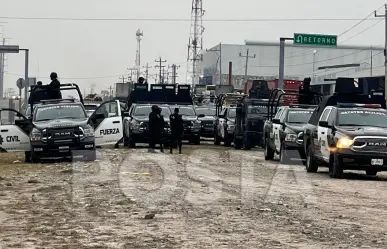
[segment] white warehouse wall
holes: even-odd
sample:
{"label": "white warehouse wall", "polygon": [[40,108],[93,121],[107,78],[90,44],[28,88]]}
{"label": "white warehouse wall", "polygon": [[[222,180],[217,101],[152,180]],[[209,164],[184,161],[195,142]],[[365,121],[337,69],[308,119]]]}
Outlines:
{"label": "white warehouse wall", "polygon": [[[306,77],[311,77],[314,84],[328,83],[323,80],[329,78],[360,76],[358,75],[370,76],[371,72],[370,68],[372,62],[372,75],[379,75],[384,74],[384,47],[360,46],[348,46],[340,45],[336,48],[326,47],[328,48],[320,47],[298,46],[293,45],[291,41],[287,41],[285,51],[285,78],[292,79],[302,79]],[[222,44],[222,72],[223,76],[222,83],[227,83],[228,66],[230,60],[233,64],[233,75],[240,78],[244,75],[246,57],[239,57],[239,53],[245,55],[248,48],[250,56],[256,55],[256,58],[249,58],[248,69],[248,78],[257,78],[278,79],[279,72],[279,42],[262,42],[246,41],[244,45]],[[199,65],[203,76],[214,76],[215,84],[219,83],[219,52],[207,51],[203,53],[203,61]],[[360,64],[360,67],[354,68],[341,68],[325,70],[318,70],[318,67],[337,65],[343,64]],[[219,45],[210,48],[213,50],[219,50]]]}

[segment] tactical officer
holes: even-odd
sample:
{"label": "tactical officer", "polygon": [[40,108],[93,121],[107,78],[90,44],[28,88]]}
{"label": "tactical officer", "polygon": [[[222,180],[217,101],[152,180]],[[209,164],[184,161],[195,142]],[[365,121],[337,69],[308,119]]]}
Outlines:
{"label": "tactical officer", "polygon": [[29,98],[29,104],[37,103],[43,100],[44,100],[48,99],[47,92],[43,85],[41,81],[38,81],[36,86],[31,90],[31,94]]}
{"label": "tactical officer", "polygon": [[158,143],[160,144],[160,148],[161,152],[164,152],[163,145],[164,129],[165,127],[164,116],[161,114],[162,110],[159,106],[157,110],[158,117],[159,115],[158,126],[159,130],[157,142]]}
{"label": "tactical officer", "polygon": [[160,120],[159,122],[160,117],[158,113],[158,107],[157,105],[153,105],[151,109],[152,109],[151,113],[149,115],[149,134],[150,138],[149,147],[149,152],[155,153],[155,146],[158,141],[159,133],[160,131],[159,126]]}
{"label": "tactical officer", "polygon": [[171,135],[170,153],[172,154],[173,153],[173,149],[176,145],[176,142],[179,150],[179,154],[183,153],[182,152],[182,139],[184,130],[182,117],[179,113],[179,108],[175,108],[174,110],[174,114],[170,115]]}
{"label": "tactical officer", "polygon": [[143,77],[139,77],[138,82],[140,84],[144,84],[145,83],[145,79]]}
{"label": "tactical officer", "polygon": [[48,91],[50,99],[62,99],[62,96],[60,90],[60,83],[58,80],[58,78],[57,73],[53,72],[50,75],[51,82],[49,85],[49,91]]}

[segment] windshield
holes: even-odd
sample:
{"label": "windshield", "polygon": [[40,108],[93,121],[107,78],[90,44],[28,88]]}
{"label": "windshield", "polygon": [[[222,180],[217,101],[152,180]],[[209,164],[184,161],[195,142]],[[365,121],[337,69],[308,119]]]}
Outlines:
{"label": "windshield", "polygon": [[309,120],[313,112],[313,110],[290,110],[288,113],[287,118],[287,122],[290,123],[308,123]]}
{"label": "windshield", "polygon": [[248,113],[251,114],[263,114],[267,113],[268,107],[263,105],[256,105],[252,106],[248,106]]}
{"label": "windshield", "polygon": [[214,85],[207,85],[206,88],[207,91],[212,91],[216,89],[216,86]]}
{"label": "windshield", "polygon": [[194,108],[190,106],[180,106],[179,109],[179,113],[180,115],[191,116],[196,116],[196,114]]}
{"label": "windshield", "polygon": [[43,121],[59,119],[82,119],[87,117],[87,116],[82,106],[83,105],[60,105],[56,106],[40,107],[37,108],[35,116],[34,121],[38,122],[39,121]]}
{"label": "windshield", "polygon": [[97,109],[98,106],[96,105],[84,105],[85,110],[89,111],[92,110],[93,110],[93,111]]}
{"label": "windshield", "polygon": [[[149,115],[152,111],[152,106],[148,105],[143,105],[145,106],[136,106],[134,112],[133,116],[149,116]],[[158,106],[162,109],[161,114],[161,115],[170,117],[169,116],[171,115],[171,111],[170,111],[169,107],[165,106]]]}
{"label": "windshield", "polygon": [[387,127],[387,112],[375,110],[376,111],[370,110],[342,110],[340,111],[339,112],[338,121],[338,125],[341,126],[364,126]]}
{"label": "windshield", "polygon": [[196,108],[196,111],[197,115],[204,114],[206,116],[214,116],[216,113],[216,109],[214,108]]}
{"label": "windshield", "polygon": [[236,114],[236,108],[232,108],[228,110],[228,117],[231,118],[235,118]]}

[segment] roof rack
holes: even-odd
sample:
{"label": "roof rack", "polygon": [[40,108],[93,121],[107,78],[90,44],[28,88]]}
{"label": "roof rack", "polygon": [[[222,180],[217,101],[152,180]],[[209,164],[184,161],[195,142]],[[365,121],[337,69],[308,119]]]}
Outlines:
{"label": "roof rack", "polygon": [[40,103],[45,104],[51,103],[66,102],[74,103],[78,101],[75,99],[50,99],[48,100],[44,100],[40,101]]}

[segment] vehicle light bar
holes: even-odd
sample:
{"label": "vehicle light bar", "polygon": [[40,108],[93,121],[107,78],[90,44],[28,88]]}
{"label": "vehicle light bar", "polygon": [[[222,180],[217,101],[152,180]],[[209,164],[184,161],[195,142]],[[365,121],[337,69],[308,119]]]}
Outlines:
{"label": "vehicle light bar", "polygon": [[340,107],[356,107],[373,108],[381,108],[381,105],[379,104],[366,104],[350,103],[338,103],[337,106]]}

